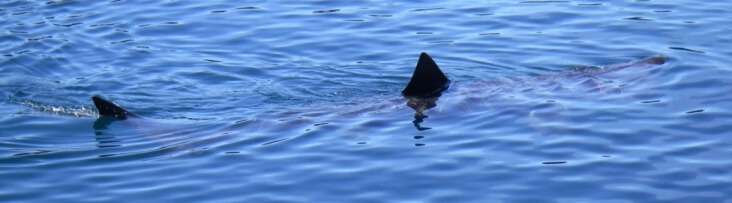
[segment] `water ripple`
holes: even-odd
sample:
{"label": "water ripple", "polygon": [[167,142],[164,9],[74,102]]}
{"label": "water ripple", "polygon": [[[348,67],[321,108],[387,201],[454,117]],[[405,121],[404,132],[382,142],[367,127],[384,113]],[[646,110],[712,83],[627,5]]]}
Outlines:
{"label": "water ripple", "polygon": [[[315,202],[432,201],[436,202],[515,201],[536,202],[552,201],[575,202],[613,201],[622,202],[721,202],[730,199],[730,135],[729,50],[728,2],[668,2],[654,1],[610,2],[538,1],[467,2],[305,1],[205,1],[52,1],[0,1],[0,130],[0,178],[9,184],[0,185],[2,201],[136,201]],[[419,52],[429,52],[453,82],[425,119],[418,122],[399,93],[409,78]],[[98,93],[144,117],[121,121],[98,118],[88,96]],[[646,57],[668,56],[664,65],[643,65],[601,74],[603,68]]]}

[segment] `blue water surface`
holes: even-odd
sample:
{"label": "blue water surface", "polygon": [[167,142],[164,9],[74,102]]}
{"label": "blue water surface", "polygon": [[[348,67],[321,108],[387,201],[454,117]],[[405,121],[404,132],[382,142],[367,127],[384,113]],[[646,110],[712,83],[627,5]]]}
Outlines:
{"label": "blue water surface", "polygon": [[[0,185],[0,202],[154,202],[622,202],[723,202],[732,200],[732,48],[732,4],[726,1],[587,0],[581,1],[262,1],[163,1],[80,1],[68,0],[38,1],[0,0]],[[453,82],[422,123],[414,122],[413,111],[399,93],[409,80],[420,52],[428,52]],[[96,93],[144,117],[122,120],[99,118],[90,98]],[[638,66],[602,74],[582,71],[625,63],[651,56],[667,56],[666,64]]]}

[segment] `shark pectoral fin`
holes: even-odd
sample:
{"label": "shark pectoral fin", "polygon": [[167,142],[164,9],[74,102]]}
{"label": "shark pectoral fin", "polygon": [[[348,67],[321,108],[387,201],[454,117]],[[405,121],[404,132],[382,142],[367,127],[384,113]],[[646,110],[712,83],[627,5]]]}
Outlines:
{"label": "shark pectoral fin", "polygon": [[449,80],[439,68],[432,58],[426,53],[422,52],[419,59],[412,76],[409,82],[402,92],[405,97],[422,97],[420,98],[438,97],[441,93],[443,91],[447,89],[449,85]]}
{"label": "shark pectoral fin", "polygon": [[111,102],[101,98],[101,97],[97,95],[93,95],[92,99],[98,111],[100,116],[107,116],[116,117],[117,119],[124,120],[132,116],[136,116],[136,115],[126,110]]}

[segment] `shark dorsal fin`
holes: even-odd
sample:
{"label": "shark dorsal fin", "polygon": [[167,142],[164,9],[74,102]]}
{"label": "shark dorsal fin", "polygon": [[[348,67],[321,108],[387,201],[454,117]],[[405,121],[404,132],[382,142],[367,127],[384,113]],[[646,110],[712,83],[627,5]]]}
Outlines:
{"label": "shark dorsal fin", "polygon": [[93,99],[94,104],[98,110],[100,116],[108,116],[115,117],[121,120],[124,120],[131,116],[136,116],[136,115],[128,111],[109,101],[104,99],[97,95],[93,96],[92,97],[92,101]]}
{"label": "shark dorsal fin", "polygon": [[440,93],[448,88],[449,80],[439,68],[432,58],[426,53],[422,52],[420,56],[412,77],[407,85],[402,92],[403,95],[407,97],[421,97],[426,98],[439,96]]}

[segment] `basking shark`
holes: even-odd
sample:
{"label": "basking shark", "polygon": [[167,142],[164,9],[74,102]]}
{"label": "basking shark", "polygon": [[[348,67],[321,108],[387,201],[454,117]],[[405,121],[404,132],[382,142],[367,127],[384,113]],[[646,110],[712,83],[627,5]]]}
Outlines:
{"label": "basking shark", "polygon": [[[430,109],[435,107],[438,99],[450,86],[451,81],[443,72],[432,58],[426,53],[422,52],[420,55],[412,76],[407,84],[401,92],[403,97],[407,99],[406,105],[415,111],[413,123],[419,131],[429,129],[418,125],[428,116],[424,113]],[[98,111],[100,119],[95,124],[95,129],[102,129],[111,122],[115,120],[124,120],[143,117],[126,110],[113,102],[104,99],[98,95],[93,95],[92,99]],[[645,66],[652,66],[664,64],[667,58],[663,56],[654,56],[618,65],[608,66],[590,66],[564,73],[566,75],[581,75],[586,74],[591,75],[604,74],[632,67]]]}
{"label": "basking shark", "polygon": [[[431,128],[420,127],[420,124],[426,116],[425,113],[428,109],[434,108],[438,99],[449,87],[451,82],[435,62],[428,54],[423,52],[421,53],[413,74],[409,82],[402,92],[403,96],[408,99],[407,105],[415,110],[414,120],[413,123],[418,130],[426,130]],[[586,75],[592,76],[614,72],[632,67],[641,67],[663,65],[666,61],[667,57],[661,56],[653,56],[642,59],[622,64],[609,66],[583,66],[567,72],[560,73],[561,76],[566,77]],[[546,75],[534,79],[541,80],[551,77],[558,77],[554,75]],[[480,84],[478,88],[484,84]]]}

